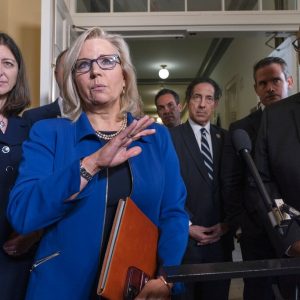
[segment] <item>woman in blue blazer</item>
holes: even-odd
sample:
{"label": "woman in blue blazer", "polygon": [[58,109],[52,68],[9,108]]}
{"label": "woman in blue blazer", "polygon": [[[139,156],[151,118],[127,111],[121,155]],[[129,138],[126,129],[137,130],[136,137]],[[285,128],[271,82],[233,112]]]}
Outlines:
{"label": "woman in blue blazer", "polygon": [[15,232],[10,225],[6,217],[6,210],[9,193],[16,179],[18,172],[18,166],[21,159],[21,145],[28,135],[29,129],[29,125],[17,115],[28,106],[30,102],[28,85],[25,71],[24,62],[20,51],[16,44],[11,37],[4,33],[0,32],[0,288],[2,300],[24,300],[30,268],[34,252],[29,250],[36,241],[39,236],[35,233],[24,236]]}
{"label": "woman in blue blazer", "polygon": [[[64,118],[40,121],[32,127],[29,140],[23,145],[24,157],[16,185],[12,192],[8,209],[8,216],[14,227],[20,232],[25,233],[44,228],[44,234],[33,265],[26,300],[66,299],[79,300],[96,299],[97,272],[101,265],[118,200],[130,196],[138,206],[158,227],[160,231],[158,250],[159,266],[179,265],[185,250],[188,234],[188,218],[184,210],[186,191],[180,173],[178,160],[167,130],[146,116],[142,117],[141,108],[134,71],[130,58],[127,44],[120,36],[108,34],[98,28],[93,28],[83,33],[76,41],[67,54],[65,62],[64,85]],[[138,299],[168,299],[170,287],[166,285],[158,273],[158,277],[150,281],[141,292]]]}

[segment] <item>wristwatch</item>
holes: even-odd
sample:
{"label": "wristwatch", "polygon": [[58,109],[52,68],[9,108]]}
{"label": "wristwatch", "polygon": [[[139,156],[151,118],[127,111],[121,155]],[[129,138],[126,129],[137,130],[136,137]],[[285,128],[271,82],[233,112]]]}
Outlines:
{"label": "wristwatch", "polygon": [[81,177],[82,177],[88,181],[91,181],[93,177],[93,175],[92,175],[83,167],[82,162],[81,160],[80,162],[80,173]]}

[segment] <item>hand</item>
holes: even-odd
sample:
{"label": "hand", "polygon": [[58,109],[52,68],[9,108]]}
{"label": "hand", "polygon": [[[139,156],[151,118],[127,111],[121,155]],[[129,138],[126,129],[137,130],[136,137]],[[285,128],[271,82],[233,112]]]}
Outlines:
{"label": "hand", "polygon": [[96,152],[89,156],[84,159],[84,165],[90,172],[93,175],[98,172],[100,168],[113,167],[122,164],[130,158],[135,156],[141,153],[141,148],[137,146],[128,149],[128,146],[134,141],[144,136],[151,135],[155,133],[155,129],[145,129],[149,126],[154,122],[154,119],[147,116],[145,116],[139,120],[134,120],[128,127],[115,137],[107,143],[100,149]]}
{"label": "hand", "polygon": [[286,254],[291,257],[300,257],[300,241],[296,241],[296,242],[292,244],[292,245],[288,250]]}
{"label": "hand", "polygon": [[159,279],[152,279],[149,281],[147,283],[136,298],[134,299],[137,300],[144,300],[149,299],[162,300],[166,300],[170,299],[170,296],[171,284],[167,284],[170,286],[168,287],[161,279],[157,278]]}
{"label": "hand", "polygon": [[3,248],[3,249],[8,255],[16,257],[16,256],[20,256],[26,253],[30,250],[32,246],[40,240],[41,235],[41,231],[37,231],[39,232],[35,232],[25,235],[20,235],[16,233],[14,233],[10,236],[9,240],[4,243]]}
{"label": "hand", "polygon": [[205,245],[217,242],[224,233],[222,223],[218,223],[210,227],[201,226],[197,225],[191,225],[189,228],[189,232],[190,236],[198,242],[198,245]]}

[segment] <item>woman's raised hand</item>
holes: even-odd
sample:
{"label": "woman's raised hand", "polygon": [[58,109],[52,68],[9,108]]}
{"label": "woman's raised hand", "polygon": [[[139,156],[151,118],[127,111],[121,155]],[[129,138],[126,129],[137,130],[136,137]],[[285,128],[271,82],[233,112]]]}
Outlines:
{"label": "woman's raised hand", "polygon": [[147,116],[145,116],[138,120],[134,120],[128,127],[115,137],[108,142],[100,149],[96,152],[89,156],[84,159],[84,163],[88,170],[91,170],[93,174],[103,168],[112,167],[122,164],[130,158],[140,154],[142,150],[139,146],[129,147],[132,142],[142,137],[154,134],[156,129],[147,129],[154,121],[154,119]]}

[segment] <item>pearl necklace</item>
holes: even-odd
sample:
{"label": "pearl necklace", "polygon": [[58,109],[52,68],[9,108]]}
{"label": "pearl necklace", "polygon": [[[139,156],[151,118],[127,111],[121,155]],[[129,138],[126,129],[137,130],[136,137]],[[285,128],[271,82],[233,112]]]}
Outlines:
{"label": "pearl necklace", "polygon": [[124,115],[124,118],[123,118],[121,127],[118,131],[111,134],[104,134],[103,132],[99,131],[95,131],[96,134],[99,139],[108,140],[110,140],[116,136],[127,127],[127,117],[128,116]]}
{"label": "pearl necklace", "polygon": [[4,118],[2,118],[2,120],[0,122],[0,129],[4,128],[6,125],[6,121],[5,123]]}

